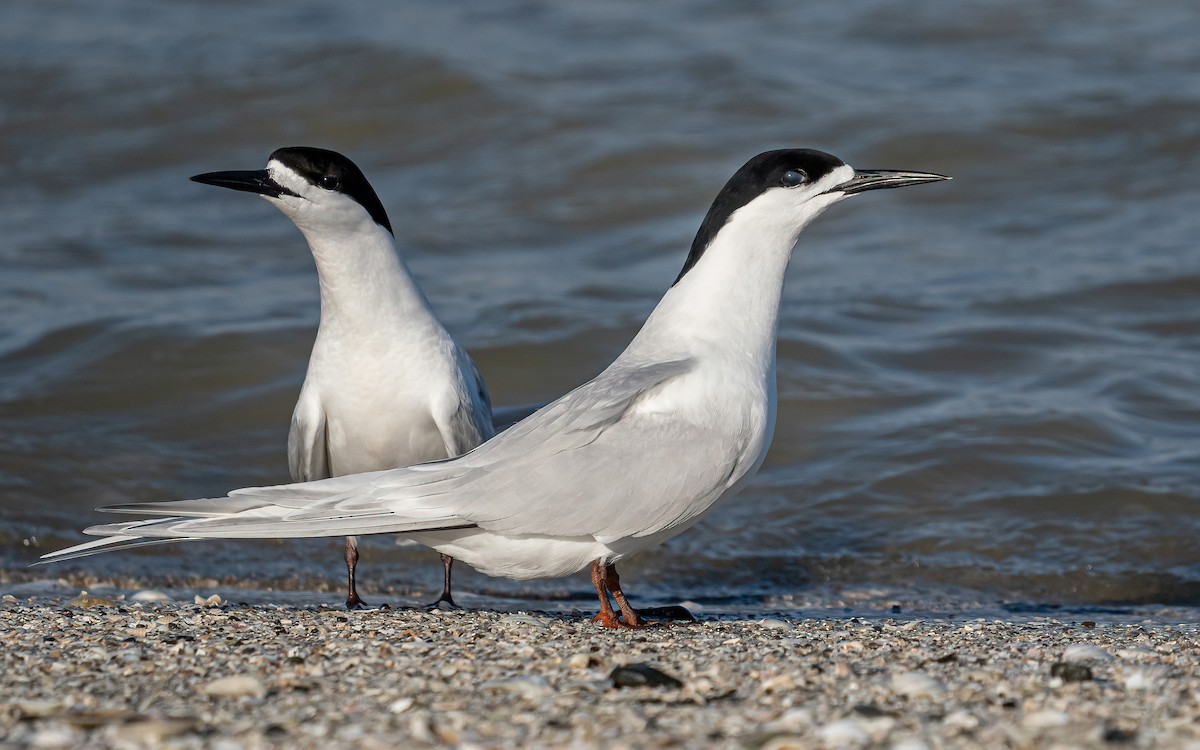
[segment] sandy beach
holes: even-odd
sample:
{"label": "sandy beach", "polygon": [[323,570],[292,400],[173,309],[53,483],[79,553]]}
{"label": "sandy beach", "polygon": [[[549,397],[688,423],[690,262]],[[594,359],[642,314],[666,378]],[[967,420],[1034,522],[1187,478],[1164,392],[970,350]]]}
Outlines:
{"label": "sandy beach", "polygon": [[0,603],[0,743],[1,747],[360,748],[439,746],[472,748],[567,747],[905,748],[1200,747],[1200,627],[1126,613],[1109,617],[981,616],[977,611],[911,615],[906,605],[863,614],[804,609],[748,615],[700,613],[696,623],[611,632],[589,622],[590,612],[431,611],[401,608],[348,612],[325,606],[239,602],[245,591],[192,595],[100,587],[87,594],[23,596],[6,593]]}

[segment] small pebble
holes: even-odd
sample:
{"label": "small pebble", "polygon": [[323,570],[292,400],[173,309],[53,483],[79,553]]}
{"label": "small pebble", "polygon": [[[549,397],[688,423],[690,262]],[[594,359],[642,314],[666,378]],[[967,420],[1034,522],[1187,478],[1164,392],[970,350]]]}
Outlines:
{"label": "small pebble", "polygon": [[51,727],[36,731],[28,742],[29,747],[50,749],[79,747],[82,743],[83,736],[76,730],[66,727]]}
{"label": "small pebble", "polygon": [[1152,665],[1144,665],[1128,666],[1118,672],[1120,681],[1127,690],[1134,691],[1160,691],[1170,675],[1169,668],[1164,665]]}
{"label": "small pebble", "polygon": [[1115,657],[1106,650],[1091,644],[1072,644],[1065,649],[1062,656],[1062,662],[1080,664],[1112,661]]}
{"label": "small pebble", "polygon": [[1021,720],[1021,725],[1027,728],[1034,729],[1043,729],[1064,726],[1070,723],[1070,719],[1069,715],[1063,712],[1054,710],[1042,710],[1027,715]]}
{"label": "small pebble", "polygon": [[550,694],[553,692],[545,678],[538,676],[520,676],[507,679],[485,682],[481,687],[485,690],[505,691],[517,694],[529,699],[537,699]]}
{"label": "small pebble", "polygon": [[662,619],[674,621],[695,622],[695,617],[686,607],[679,605],[666,605],[664,606],[639,609],[638,613],[644,617]]}
{"label": "small pebble", "polygon": [[797,732],[812,726],[814,723],[814,718],[811,710],[804,708],[790,708],[782,714],[776,722],[777,725],[787,731]]}
{"label": "small pebble", "polygon": [[870,736],[864,728],[858,721],[843,719],[825,725],[819,728],[816,733],[817,737],[829,745],[837,748],[860,747],[867,745],[870,741]]}
{"label": "small pebble", "polygon": [[257,678],[246,676],[229,676],[208,683],[201,687],[200,692],[205,695],[212,697],[228,698],[245,697],[262,697],[266,695],[266,687]]}
{"label": "small pebble", "polygon": [[500,623],[504,625],[531,625],[540,628],[548,628],[548,624],[545,620],[525,614],[512,614],[501,618]]}
{"label": "small pebble", "polygon": [[1065,683],[1090,681],[1094,679],[1093,671],[1088,665],[1078,663],[1058,662],[1051,666],[1050,671],[1050,675],[1061,679]]}
{"label": "small pebble", "polygon": [[777,734],[769,737],[762,741],[757,750],[806,750],[810,743],[806,741],[804,737],[787,734]]}
{"label": "small pebble", "polygon": [[951,728],[961,731],[966,732],[972,731],[979,727],[980,721],[976,716],[965,710],[960,709],[949,712],[942,720],[944,725]]}
{"label": "small pebble", "polygon": [[780,692],[789,690],[795,687],[795,681],[790,674],[784,673],[785,674],[765,675],[761,681],[761,689],[765,692]]}
{"label": "small pebble", "polygon": [[40,718],[54,715],[60,713],[64,710],[63,704],[58,701],[48,700],[19,700],[10,705],[15,708],[19,715],[24,718]]}
{"label": "small pebble", "polygon": [[81,591],[79,596],[72,599],[68,602],[70,606],[83,609],[87,609],[101,607],[113,607],[118,606],[116,602],[110,599],[91,595],[86,591]]}
{"label": "small pebble", "polygon": [[568,666],[572,669],[581,670],[599,666],[601,661],[591,654],[578,653],[571,656],[568,660]]}
{"label": "small pebble", "polygon": [[616,688],[649,686],[654,687],[683,688],[683,683],[679,680],[645,663],[636,663],[616,667],[610,674],[609,679]]}
{"label": "small pebble", "polygon": [[897,693],[911,697],[926,696],[932,696],[942,693],[944,689],[943,685],[937,680],[922,672],[908,672],[894,675],[891,681],[892,689]]}
{"label": "small pebble", "polygon": [[115,725],[114,732],[115,736],[128,743],[135,744],[143,747],[160,745],[164,739],[184,734],[190,731],[197,726],[198,720],[188,717],[179,718],[142,718]]}
{"label": "small pebble", "polygon": [[411,698],[401,698],[391,702],[388,706],[389,712],[396,714],[403,713],[414,705],[414,700]]}
{"label": "small pebble", "polygon": [[131,601],[148,603],[163,602],[171,601],[170,597],[161,591],[153,590],[142,590],[133,594],[130,598]]}

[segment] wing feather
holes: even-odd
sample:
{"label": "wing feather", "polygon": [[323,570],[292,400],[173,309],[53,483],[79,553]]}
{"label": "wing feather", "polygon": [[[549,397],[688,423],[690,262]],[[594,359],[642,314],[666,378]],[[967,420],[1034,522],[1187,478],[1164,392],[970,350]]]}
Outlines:
{"label": "wing feather", "polygon": [[134,548],[190,541],[199,541],[199,538],[148,538],[136,536],[108,536],[102,539],[95,540],[41,556],[38,562],[32,563],[35,566],[81,558],[103,553]]}
{"label": "wing feather", "polygon": [[316,386],[306,379],[294,410],[288,440],[288,454],[289,468],[292,479],[298,482],[328,478],[332,472],[327,439],[326,418]]}

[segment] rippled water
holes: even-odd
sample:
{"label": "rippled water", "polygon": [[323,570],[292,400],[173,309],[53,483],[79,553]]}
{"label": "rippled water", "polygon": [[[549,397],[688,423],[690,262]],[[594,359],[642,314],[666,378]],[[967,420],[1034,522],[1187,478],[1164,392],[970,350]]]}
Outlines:
{"label": "rippled water", "polygon": [[[389,209],[398,239],[448,328],[474,352],[500,404],[552,399],[596,373],[623,347],[678,271],[699,220],[717,189],[748,156],[768,148],[811,145],[860,165],[952,173],[952,184],[862,197],[835,209],[805,234],[790,271],[780,335],[780,417],[772,454],[754,485],[690,532],[624,566],[636,593],[701,600],[805,597],[811,590],[910,589],[980,598],[1091,605],[1125,602],[1200,603],[1200,254],[1196,247],[1200,135],[1200,59],[1194,2],[968,3],[632,3],[483,2],[425,5],[84,2],[45,1],[7,6],[0,39],[0,343],[0,566],[16,576],[41,551],[72,543],[98,503],[214,495],[236,486],[287,480],[284,438],[317,320],[315,272],[299,232],[265,203],[187,182],[198,171],[258,168],[278,145],[316,145],[342,150],[363,166]],[[144,576],[253,576],[266,584],[340,580],[337,541],[192,545],[90,559],[58,568]],[[432,590],[438,570],[430,551],[374,540],[361,571],[367,589]],[[464,591],[549,595],[587,592],[584,579],[519,585],[463,572]]]}

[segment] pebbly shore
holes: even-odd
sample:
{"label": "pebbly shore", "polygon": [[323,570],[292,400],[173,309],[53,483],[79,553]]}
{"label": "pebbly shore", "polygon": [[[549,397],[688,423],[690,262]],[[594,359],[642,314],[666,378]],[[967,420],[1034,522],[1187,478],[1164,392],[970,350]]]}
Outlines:
{"label": "pebbly shore", "polygon": [[473,748],[576,747],[881,748],[1200,747],[1200,626],[1118,618],[864,616],[795,612],[701,615],[699,621],[633,630],[605,630],[580,613],[388,609],[348,612],[325,606],[230,603],[217,594],[188,601],[145,590],[127,595],[3,596],[0,613],[0,748],[330,748],[452,747]]}

